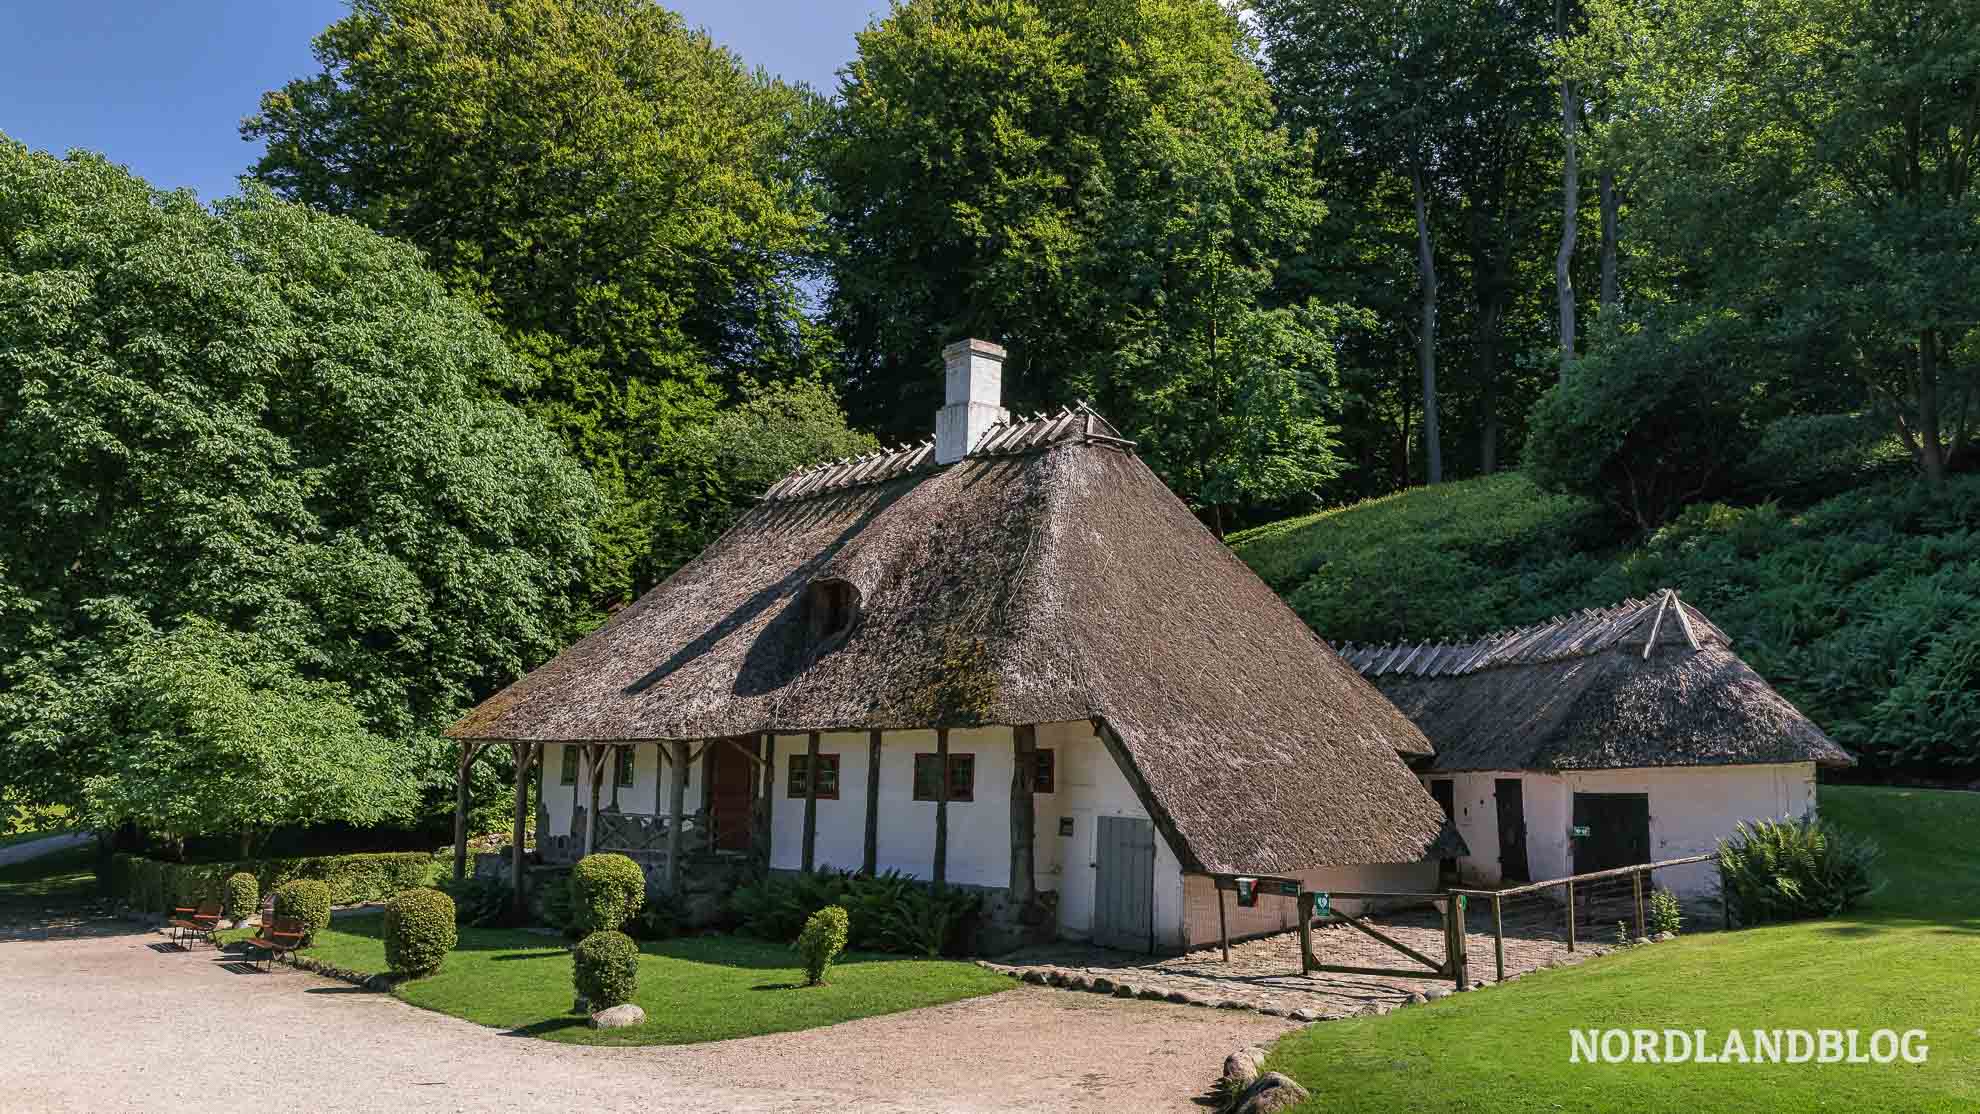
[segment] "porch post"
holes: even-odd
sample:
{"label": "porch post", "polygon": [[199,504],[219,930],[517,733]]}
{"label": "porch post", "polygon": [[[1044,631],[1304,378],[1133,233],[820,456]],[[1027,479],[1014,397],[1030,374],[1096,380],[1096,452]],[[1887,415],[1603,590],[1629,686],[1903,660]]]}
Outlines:
{"label": "porch post", "polygon": [[869,876],[877,874],[877,832],[879,805],[879,779],[880,775],[882,732],[876,729],[869,732],[869,748],[867,772],[865,822],[862,869]]}
{"label": "porch post", "polygon": [[772,844],[773,796],[775,788],[775,735],[766,731],[760,736],[759,747],[762,759],[759,799],[755,802],[756,841],[765,869],[769,868]]}
{"label": "porch post", "polygon": [[465,878],[467,836],[468,786],[469,771],[479,748],[478,744],[464,740],[458,765],[454,824],[453,877],[457,883]]}
{"label": "porch post", "polygon": [[1034,853],[1035,805],[1033,794],[1035,782],[1036,730],[1032,724],[1013,728],[1014,756],[1009,815],[1011,855],[1009,881],[1012,901],[1021,909],[1035,899]]}
{"label": "porch post", "polygon": [[947,809],[949,796],[949,775],[948,728],[936,728],[937,744],[936,832],[934,841],[933,882],[937,887],[946,884]]}
{"label": "porch post", "polygon": [[527,913],[525,890],[525,828],[532,743],[516,742],[513,746],[515,761],[514,803],[512,837],[513,911],[519,919]]}
{"label": "porch post", "polygon": [[801,863],[801,869],[808,873],[814,869],[816,830],[816,817],[818,770],[820,751],[820,732],[808,732],[805,789],[805,805]]}
{"label": "porch post", "polygon": [[601,785],[605,769],[604,757],[609,751],[608,747],[593,745],[586,748],[586,776],[589,793],[589,805],[583,837],[583,855],[588,856],[593,852],[600,803]]}
{"label": "porch post", "polygon": [[666,875],[669,896],[677,895],[680,891],[683,846],[682,829],[684,822],[686,783],[688,759],[688,743],[684,740],[675,740],[670,745],[671,752],[669,805],[668,856]]}

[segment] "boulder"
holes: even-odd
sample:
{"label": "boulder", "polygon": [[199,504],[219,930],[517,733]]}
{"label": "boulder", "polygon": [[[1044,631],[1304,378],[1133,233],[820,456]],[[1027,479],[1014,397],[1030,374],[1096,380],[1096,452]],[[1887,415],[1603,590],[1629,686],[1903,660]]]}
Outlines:
{"label": "boulder", "polygon": [[1261,1076],[1242,1092],[1231,1108],[1231,1114],[1270,1114],[1289,1109],[1310,1098],[1310,1093],[1293,1079],[1277,1072],[1268,1072]]}
{"label": "boulder", "polygon": [[1224,1062],[1222,1074],[1230,1091],[1241,1091],[1249,1088],[1261,1075],[1265,1052],[1257,1046],[1249,1046],[1231,1053]]}
{"label": "boulder", "polygon": [[626,1003],[603,1010],[591,1015],[589,1024],[596,1029],[618,1029],[636,1027],[644,1023],[646,1016],[642,1008],[633,1003]]}
{"label": "boulder", "polygon": [[1115,985],[1113,980],[1104,976],[1096,976],[1091,979],[1090,988],[1093,992],[1109,994],[1113,992]]}

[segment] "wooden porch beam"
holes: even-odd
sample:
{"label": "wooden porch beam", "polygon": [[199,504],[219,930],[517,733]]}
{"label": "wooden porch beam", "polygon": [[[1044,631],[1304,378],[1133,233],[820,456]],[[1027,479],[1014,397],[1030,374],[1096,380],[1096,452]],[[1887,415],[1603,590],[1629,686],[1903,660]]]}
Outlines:
{"label": "wooden porch beam", "polygon": [[1009,880],[1012,901],[1020,908],[1027,906],[1035,899],[1035,804],[1033,793],[1035,785],[1036,729],[1035,725],[1022,725],[1013,728],[1014,759],[1010,796],[1009,817],[1011,854]]}
{"label": "wooden porch beam", "polygon": [[807,737],[807,756],[805,786],[805,805],[801,860],[801,869],[808,874],[814,869],[815,857],[818,768],[820,753],[820,733],[812,730]]}
{"label": "wooden porch beam", "polygon": [[512,745],[515,758],[514,801],[512,836],[512,911],[519,920],[527,913],[525,888],[525,828],[532,747],[540,748],[541,744],[517,742]]}
{"label": "wooden porch beam", "polygon": [[457,786],[454,823],[453,878],[458,882],[464,879],[466,866],[467,824],[469,774],[472,766],[485,748],[485,744],[471,740],[464,740],[457,770]]}
{"label": "wooden porch beam", "polygon": [[687,741],[675,740],[671,745],[673,761],[670,771],[668,858],[666,873],[668,895],[679,895],[682,870],[683,832],[688,754]]}
{"label": "wooden porch beam", "polygon": [[946,884],[947,826],[947,809],[949,797],[949,734],[947,728],[936,728],[937,752],[936,828],[934,838],[934,854],[932,870],[932,882],[939,887]]}
{"label": "wooden porch beam", "polygon": [[879,811],[879,783],[882,754],[882,732],[876,729],[869,732],[869,747],[866,784],[866,805],[863,850],[862,869],[869,876],[877,874],[877,835]]}

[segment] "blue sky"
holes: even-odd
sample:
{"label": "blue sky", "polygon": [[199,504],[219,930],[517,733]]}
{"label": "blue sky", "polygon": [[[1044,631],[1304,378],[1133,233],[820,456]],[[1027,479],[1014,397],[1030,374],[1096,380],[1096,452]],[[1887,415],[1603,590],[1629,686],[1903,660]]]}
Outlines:
{"label": "blue sky", "polygon": [[[258,147],[239,138],[239,120],[254,111],[261,93],[313,70],[309,39],[345,11],[340,0],[10,0],[0,4],[0,131],[33,147],[61,151],[78,146],[102,152],[163,188],[188,186],[208,200],[234,192],[236,179],[258,156]],[[673,0],[668,5],[755,65],[829,93],[837,84],[833,73],[853,56],[853,34],[886,8],[886,0]]]}

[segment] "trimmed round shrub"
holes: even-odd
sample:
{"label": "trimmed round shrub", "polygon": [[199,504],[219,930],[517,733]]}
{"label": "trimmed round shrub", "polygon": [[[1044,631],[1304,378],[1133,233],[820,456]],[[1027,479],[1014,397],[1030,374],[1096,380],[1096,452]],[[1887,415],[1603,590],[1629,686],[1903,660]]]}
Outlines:
{"label": "trimmed round shrub", "polygon": [[613,853],[586,855],[574,868],[569,880],[572,915],[571,927],[581,938],[599,932],[618,932],[638,913],[644,901],[646,882],[642,869],[628,857]]}
{"label": "trimmed round shrub", "polygon": [[384,942],[386,958],[391,970],[412,977],[424,976],[439,970],[447,954],[457,943],[455,904],[449,896],[437,889],[421,887],[401,892],[388,903],[384,916]]}
{"label": "trimmed round shrub", "polygon": [[577,993],[585,998],[589,1008],[593,1013],[631,1001],[636,989],[639,951],[634,941],[623,933],[606,930],[592,933],[579,942],[573,950],[573,977]]}
{"label": "trimmed round shrub", "polygon": [[316,936],[329,925],[331,909],[331,892],[327,883],[312,879],[297,879],[278,886],[273,892],[275,917],[294,917],[302,920],[305,943],[313,943]]}
{"label": "trimmed round shrub", "polygon": [[820,910],[808,918],[795,944],[805,970],[805,986],[821,985],[831,964],[843,951],[848,937],[850,920],[847,910],[841,906],[833,905]]}
{"label": "trimmed round shrub", "polygon": [[229,875],[224,882],[224,911],[227,916],[237,920],[245,918],[255,912],[260,896],[259,884],[256,875],[243,871]]}

